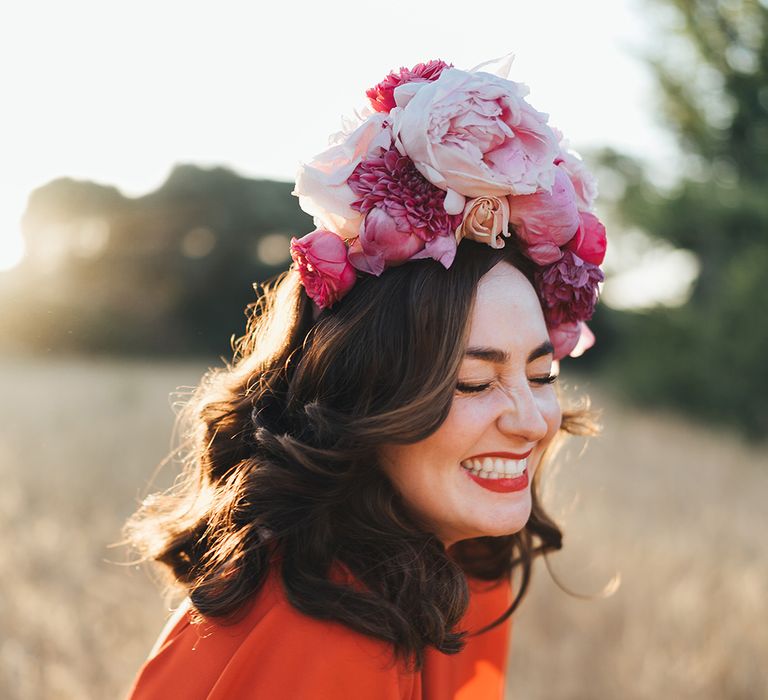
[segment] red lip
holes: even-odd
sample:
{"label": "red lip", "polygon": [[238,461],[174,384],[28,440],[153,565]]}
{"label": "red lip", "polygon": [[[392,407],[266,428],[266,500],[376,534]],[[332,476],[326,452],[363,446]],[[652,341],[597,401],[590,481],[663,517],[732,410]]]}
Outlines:
{"label": "red lip", "polygon": [[522,454],[516,454],[508,452],[502,452],[486,453],[475,455],[467,459],[478,459],[486,457],[500,458],[505,459],[520,460],[528,457],[531,453],[533,448],[530,448],[526,453]]}
{"label": "red lip", "polygon": [[528,472],[527,468],[520,476],[514,478],[492,479],[485,479],[467,471],[467,475],[480,486],[490,491],[501,493],[509,493],[524,490],[529,485]]}

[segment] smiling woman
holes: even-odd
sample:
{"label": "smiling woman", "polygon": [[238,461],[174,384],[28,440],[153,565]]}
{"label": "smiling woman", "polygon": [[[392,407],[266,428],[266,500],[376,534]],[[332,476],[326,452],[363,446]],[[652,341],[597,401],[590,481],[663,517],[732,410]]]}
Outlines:
{"label": "smiling woman", "polygon": [[[561,532],[539,503],[537,485],[558,434],[592,432],[588,413],[559,406],[554,363],[591,341],[586,322],[596,302],[605,231],[589,210],[594,189],[576,156],[561,149],[544,116],[525,103],[523,87],[484,71],[458,71],[436,60],[391,76],[367,92],[375,111],[299,174],[297,189],[302,206],[326,226],[291,242],[292,267],[261,296],[231,366],[210,371],[186,409],[186,479],[169,493],[149,498],[128,525],[128,534],[146,558],[164,563],[187,596],[142,668],[131,695],[135,698],[347,698],[394,699],[501,698],[511,615],[525,595],[534,558],[561,547]],[[513,597],[510,576],[519,569],[521,584]]]}
{"label": "smiling woman", "polygon": [[473,537],[501,536],[522,530],[531,515],[530,483],[543,454],[561,425],[561,412],[552,376],[553,352],[536,292],[522,273],[505,261],[496,265],[480,279],[470,320],[469,343],[459,373],[456,394],[447,418],[433,434],[415,444],[384,446],[381,451],[383,469],[425,521],[425,526],[437,534],[447,547]]}

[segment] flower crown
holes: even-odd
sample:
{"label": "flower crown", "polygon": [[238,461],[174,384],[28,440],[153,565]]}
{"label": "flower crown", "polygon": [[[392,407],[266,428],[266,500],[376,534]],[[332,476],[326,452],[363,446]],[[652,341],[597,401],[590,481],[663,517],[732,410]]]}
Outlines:
{"label": "flower crown", "polygon": [[341,299],[355,283],[357,271],[379,276],[384,269],[410,260],[432,258],[449,269],[462,237],[500,248],[513,232],[524,254],[536,264],[534,281],[557,358],[580,354],[595,341],[586,324],[594,312],[606,246],[605,228],[592,212],[597,185],[578,155],[568,149],[559,132],[547,125],[548,115],[538,112],[526,102],[527,86],[508,80],[511,56],[463,72],[438,59],[392,73],[366,93],[371,106],[331,139],[331,146],[299,169],[293,194],[298,196],[302,209],[313,216],[317,230],[291,242],[291,254],[307,294],[321,310]]}

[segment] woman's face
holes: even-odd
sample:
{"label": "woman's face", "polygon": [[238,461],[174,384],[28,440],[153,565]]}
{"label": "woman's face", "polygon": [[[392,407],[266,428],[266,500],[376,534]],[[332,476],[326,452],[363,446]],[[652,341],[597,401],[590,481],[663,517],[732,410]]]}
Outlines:
{"label": "woman's face", "polygon": [[531,513],[530,484],[543,452],[560,427],[561,411],[552,378],[553,355],[543,315],[534,289],[522,273],[507,263],[499,263],[481,278],[471,319],[469,340],[459,374],[458,384],[448,417],[436,432],[420,442],[406,445],[387,445],[381,452],[382,467],[427,528],[448,547],[458,541],[481,536],[502,536],[522,530]]}

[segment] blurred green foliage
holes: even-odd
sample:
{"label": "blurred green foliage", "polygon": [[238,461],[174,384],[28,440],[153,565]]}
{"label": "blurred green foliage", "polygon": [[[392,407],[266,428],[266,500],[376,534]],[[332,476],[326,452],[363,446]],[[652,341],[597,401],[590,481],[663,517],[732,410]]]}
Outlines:
{"label": "blurred green foliage", "polygon": [[688,302],[679,308],[658,308],[642,313],[608,313],[600,321],[610,327],[611,353],[604,355],[616,383],[637,399],[675,406],[711,421],[733,424],[749,435],[762,438],[768,431],[768,372],[763,364],[768,351],[768,95],[768,6],[757,0],[653,0],[648,9],[661,10],[659,50],[650,59],[660,90],[663,121],[675,132],[685,157],[684,175],[671,190],[654,186],[638,163],[613,152],[603,153],[602,162],[621,178],[624,194],[618,201],[619,228],[638,227],[653,236],[696,254],[701,271]]}

